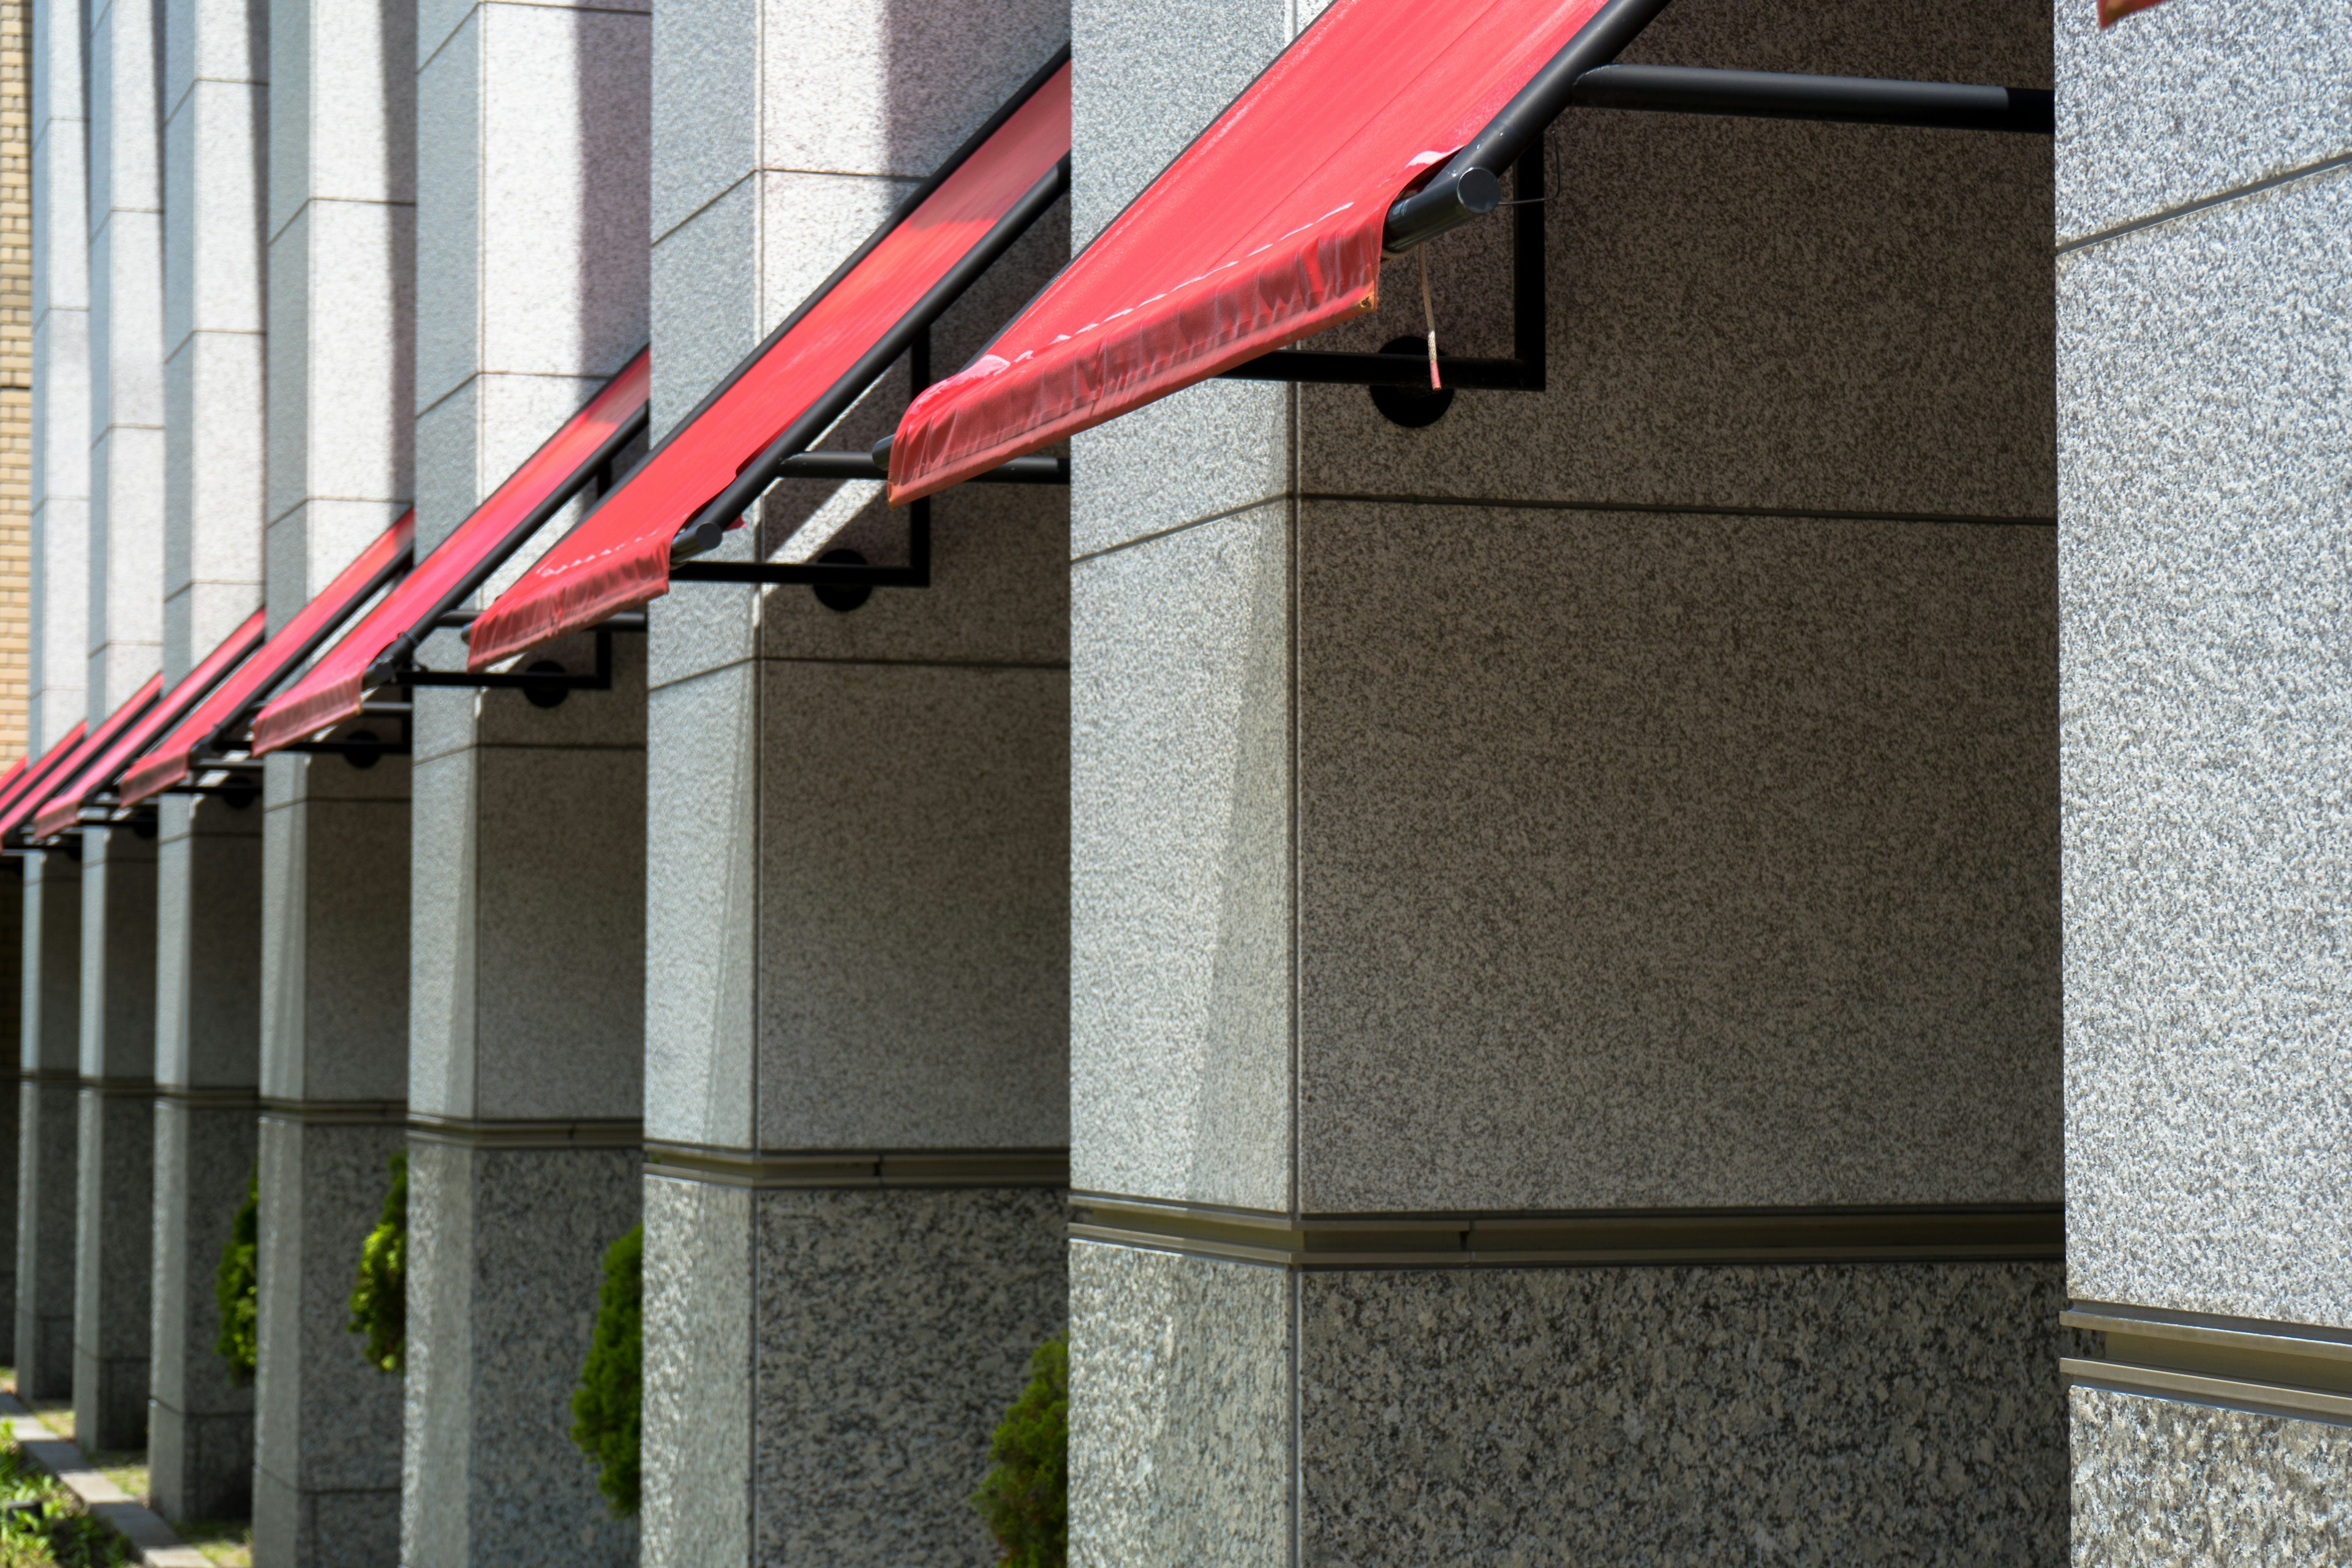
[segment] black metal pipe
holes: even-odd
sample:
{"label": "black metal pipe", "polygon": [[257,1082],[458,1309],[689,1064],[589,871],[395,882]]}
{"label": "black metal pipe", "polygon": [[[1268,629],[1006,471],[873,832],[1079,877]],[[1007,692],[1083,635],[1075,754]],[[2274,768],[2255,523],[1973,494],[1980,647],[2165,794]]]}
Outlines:
{"label": "black metal pipe", "polygon": [[[801,452],[783,459],[778,477],[787,479],[846,479],[877,480],[887,477],[887,445],[878,443],[876,454],[832,451]],[[1049,456],[1018,458],[966,481],[1024,484],[1066,485],[1069,481],[1067,458]]]}
{"label": "black metal pipe", "polygon": [[473,616],[457,608],[541,528],[600,475],[609,478],[619,454],[647,429],[650,413],[649,402],[608,437],[591,456],[512,528],[412,627],[399,635],[370,666],[364,679],[376,685],[397,680],[400,671],[413,663],[421,642],[436,627],[470,626]]}
{"label": "black metal pipe", "polygon": [[683,560],[709,552],[779,475],[786,459],[802,452],[838,418],[946,310],[1068,189],[1069,160],[1066,154],[1005,216],[822,396],[790,425],[673,539],[672,560]]}
{"label": "black metal pipe", "polygon": [[[1425,353],[1396,353],[1293,350],[1273,353],[1236,365],[1222,374],[1225,378],[1348,385],[1391,385],[1429,387],[1429,363]],[[1517,390],[1528,387],[1528,369],[1517,359],[1439,356],[1438,363],[1444,386],[1467,389]]]}
{"label": "black metal pipe", "polygon": [[2054,95],[2050,91],[1978,85],[1647,65],[1608,65],[1591,69],[1576,81],[1570,102],[1583,107],[2046,134],[2054,133]]}
{"label": "black metal pipe", "polygon": [[1570,104],[1577,80],[1594,68],[1611,63],[1664,8],[1668,0],[1611,0],[1555,55],[1480,132],[1417,192],[1397,200],[1388,212],[1383,237],[1384,247],[1397,255],[1493,210],[1500,199],[1500,182],[1496,173],[1516,162]]}

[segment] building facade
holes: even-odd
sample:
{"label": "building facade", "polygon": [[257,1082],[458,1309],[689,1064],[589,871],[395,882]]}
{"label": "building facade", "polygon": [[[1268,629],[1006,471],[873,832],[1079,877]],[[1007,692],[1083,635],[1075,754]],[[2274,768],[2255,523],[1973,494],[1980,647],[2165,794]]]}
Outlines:
{"label": "building facade", "polygon": [[[71,1400],[86,1443],[146,1451],[163,1514],[253,1519],[257,1565],[989,1563],[998,1555],[968,1501],[1036,1344],[1069,1333],[1069,1556],[1085,1564],[2352,1563],[2352,1340],[2335,925],[2346,405],[2352,11],[2176,0],[2121,16],[2016,0],[1934,16],[1870,0],[1434,7],[1420,0],[990,0],[989,5],[31,0],[27,767],[0,786],[21,1048],[5,1212],[19,1391]],[[1444,56],[1440,14],[1516,35],[1627,23],[1613,78],[1554,104],[1504,174],[1513,207],[1392,251],[1375,292],[1308,351],[1423,355],[1444,391],[1291,359],[1182,384],[903,507],[923,412],[1025,372],[991,349],[1132,247],[1185,163],[1280,111],[1304,59],[1408,16],[1372,64]],[[614,1516],[570,1433],[608,1246],[644,1227],[642,1511]],[[398,1159],[407,1185],[404,1365],[370,1364],[345,1305]],[[249,1383],[221,1362],[214,1268],[257,1194],[258,1352]],[[1277,144],[1197,222],[1236,225],[1318,174]],[[2011,89],[1923,108],[1889,81]],[[1500,125],[1525,77],[1447,110]],[[589,545],[640,509],[653,551]]]}

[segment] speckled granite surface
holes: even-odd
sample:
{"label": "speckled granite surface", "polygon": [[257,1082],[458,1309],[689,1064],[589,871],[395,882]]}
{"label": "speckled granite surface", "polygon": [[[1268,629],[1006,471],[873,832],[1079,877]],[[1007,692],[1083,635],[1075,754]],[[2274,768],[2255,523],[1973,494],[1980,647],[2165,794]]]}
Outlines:
{"label": "speckled granite surface", "polygon": [[1277,1270],[1075,1241],[1070,1247],[1071,1370],[1070,1561],[1074,1568],[1280,1568],[1288,1563],[1289,1279]]}
{"label": "speckled granite surface", "polygon": [[2352,1563],[2352,1429],[2089,1388],[2072,1390],[2074,1480],[2073,1568],[2267,1568],[2289,1564],[2323,1568]]}
{"label": "speckled granite surface", "polygon": [[2056,1358],[2077,1348],[2058,1326],[2062,1274],[2056,1263],[1554,1269],[1282,1274],[1244,1266],[1080,1243],[1073,1246],[1072,1562],[1091,1568],[1181,1563],[1286,1563],[1290,1518],[1290,1291],[1297,1292],[1298,1563],[1307,1568],[1450,1563],[1710,1568],[1737,1563],[2058,1566],[2067,1556],[2065,1408]]}
{"label": "speckled granite surface", "polygon": [[964,1500],[987,1472],[990,1434],[1025,1383],[1029,1352],[1066,1321],[1063,1195],[1056,1188],[958,1191],[780,1191],[755,1194],[757,1384],[753,1426],[754,1559],[758,1563],[982,1565],[996,1562],[996,1549]]}
{"label": "speckled granite surface", "polygon": [[1307,1276],[1302,1285],[1303,1563],[1597,1563],[1686,1568],[1734,1563],[2058,1564],[2066,1552],[2064,1408],[2058,1377],[2060,1274],[2056,1264],[1425,1271]]}

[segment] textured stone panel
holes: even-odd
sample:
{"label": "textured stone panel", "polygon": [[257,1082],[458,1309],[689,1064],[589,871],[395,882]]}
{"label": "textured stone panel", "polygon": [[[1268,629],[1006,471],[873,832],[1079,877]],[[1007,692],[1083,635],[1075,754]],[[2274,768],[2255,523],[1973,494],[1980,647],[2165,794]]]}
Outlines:
{"label": "textured stone panel", "polygon": [[78,1203],[79,1087],[72,1081],[51,1079],[20,1082],[16,1244],[16,1301],[14,1360],[21,1396],[58,1399],[71,1394]]}
{"label": "textured stone panel", "polygon": [[1070,1245],[1071,1429],[1069,1455],[1070,1561],[1080,1568],[1277,1568],[1290,1562],[1291,1308],[1295,1281],[1278,1270],[1076,1241]]}
{"label": "textured stone panel", "polygon": [[1068,677],[1059,670],[810,661],[759,665],[759,722],[767,741],[761,776],[758,1142],[772,1148],[1062,1146],[1067,1143]]}
{"label": "textured stone panel", "polygon": [[2288,1563],[2319,1566],[2352,1562],[2352,1432],[2346,1427],[2083,1387],[2071,1390],[2073,1460],[2073,1568],[2269,1568]]}
{"label": "textured stone panel", "polygon": [[2053,1201],[2061,1197],[2053,548],[2048,529],[1308,503],[1297,525],[1298,1205],[1318,1211]]}
{"label": "textured stone panel", "polygon": [[2055,0],[2055,49],[2059,80],[2057,238],[2063,242],[2352,152],[2352,100],[2342,89],[2352,74],[2352,31],[2340,6],[2300,5],[2292,0],[2251,0],[2225,6],[2190,4],[2158,6],[2107,30],[2097,26],[2095,7]]}
{"label": "textured stone panel", "polygon": [[2065,1411],[2059,1381],[2061,1283],[2055,1265],[1866,1265],[1859,1267],[1314,1272],[1300,1277],[1301,1557],[1305,1568],[1380,1563],[1655,1564],[1666,1568],[1750,1563],[2059,1566],[2067,1553]]}
{"label": "textured stone panel", "polygon": [[965,1500],[989,1470],[989,1434],[1026,1382],[1028,1353],[1066,1321],[1063,1194],[1048,1188],[959,1191],[765,1192],[755,1194],[756,1268],[752,1309],[759,1333],[753,1377],[754,1562],[785,1563],[986,1565],[998,1560],[995,1546]]}
{"label": "textured stone panel", "polygon": [[637,1525],[613,1518],[596,1488],[594,1468],[571,1440],[571,1404],[592,1339],[604,1248],[637,1222],[642,1162],[635,1149],[474,1150],[421,1142],[411,1145],[410,1359],[406,1372],[403,1561],[412,1568],[457,1568],[465,1564],[635,1564]]}
{"label": "textured stone panel", "polygon": [[163,1100],[155,1107],[154,1305],[149,1472],[158,1510],[170,1519],[235,1518],[250,1507],[253,1459],[252,1386],[234,1383],[215,1347],[220,1328],[215,1281],[219,1263],[256,1163],[257,1124],[251,1109],[195,1107]]}
{"label": "textured stone panel", "polygon": [[2352,950],[2339,910],[2352,835],[2352,749],[2344,718],[2342,649],[2352,640],[2352,504],[2343,478],[2352,424],[2352,171],[2286,184],[2061,258],[2059,267],[2063,477],[2060,535],[2070,1286],[2077,1297],[2288,1321],[2352,1324],[2352,1106],[2340,1087],[2352,1071]]}
{"label": "textured stone panel", "polygon": [[754,1194],[747,1190],[649,1176],[645,1182],[643,1477],[642,1541],[644,1568],[693,1568],[752,1562],[753,1319],[746,1297],[754,1268]]}
{"label": "textured stone panel", "polygon": [[154,1298],[153,1208],[154,1135],[152,1098],[84,1089],[80,1095],[77,1243],[75,1254],[75,1423],[77,1437],[94,1450],[138,1449],[145,1445]]}
{"label": "textured stone panel", "polygon": [[1280,1210],[1290,1203],[1290,574],[1286,510],[1269,507],[1084,563],[1073,574],[1071,964],[1073,1186],[1082,1189]]}

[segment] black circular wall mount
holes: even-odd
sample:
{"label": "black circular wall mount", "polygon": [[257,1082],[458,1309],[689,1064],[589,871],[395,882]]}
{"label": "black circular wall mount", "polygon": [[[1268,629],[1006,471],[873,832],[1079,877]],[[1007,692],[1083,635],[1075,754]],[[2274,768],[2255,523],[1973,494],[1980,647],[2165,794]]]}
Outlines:
{"label": "black circular wall mount", "polygon": [[[861,584],[812,584],[814,595],[823,605],[838,613],[849,613],[862,606],[870,598],[871,585]],[[863,565],[866,559],[856,550],[838,548],[825,552],[818,557],[818,563]]]}
{"label": "black circular wall mount", "polygon": [[[1449,411],[1456,393],[1451,386],[1433,391],[1423,385],[1374,385],[1369,388],[1373,405],[1385,418],[1401,426],[1416,429],[1433,425]],[[1413,354],[1426,359],[1427,339],[1409,336],[1391,340],[1380,350],[1384,354]]]}

